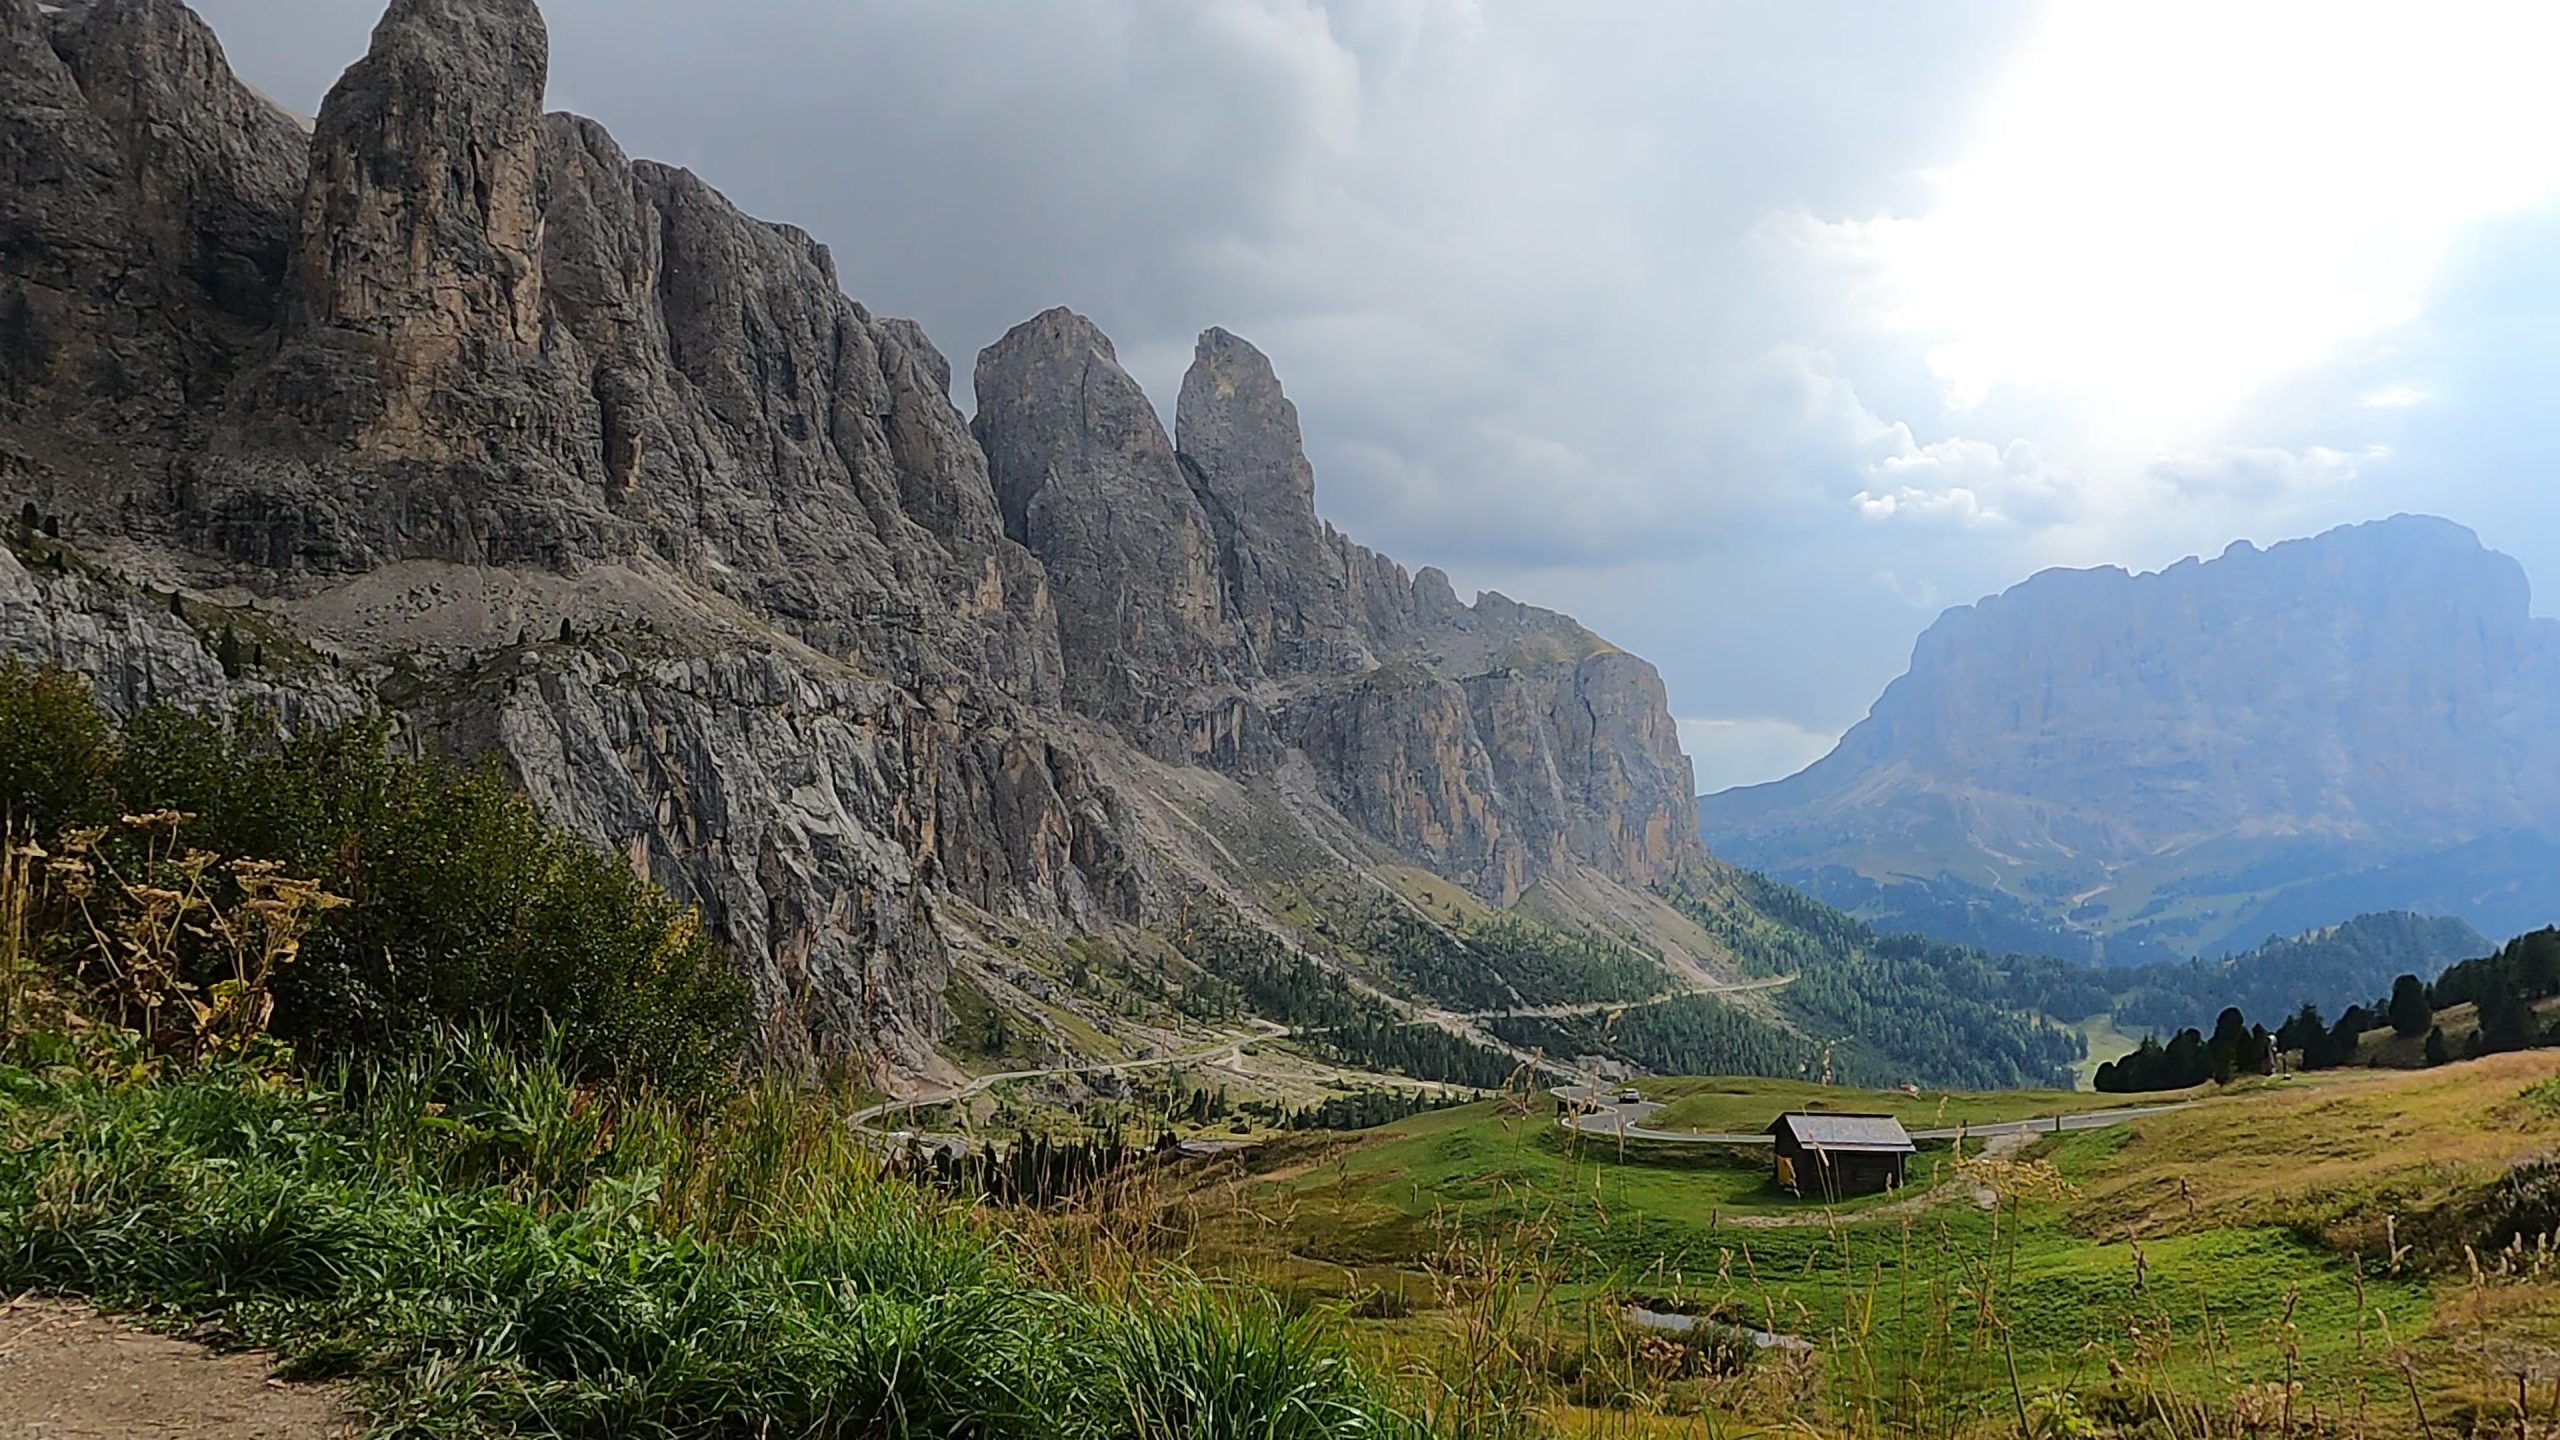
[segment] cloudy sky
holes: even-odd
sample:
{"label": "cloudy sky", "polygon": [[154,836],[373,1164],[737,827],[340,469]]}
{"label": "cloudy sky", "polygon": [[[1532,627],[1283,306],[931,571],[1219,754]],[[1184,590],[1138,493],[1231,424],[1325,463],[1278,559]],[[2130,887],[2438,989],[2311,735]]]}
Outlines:
{"label": "cloudy sky", "polygon": [[[1911,6],[1442,0],[550,0],[554,105],[602,118],[631,152],[691,166],[753,213],[798,222],[832,244],[849,291],[879,311],[917,316],[965,374],[975,351],[1036,310],[1064,302],[1094,317],[1167,409],[1198,329],[1224,324],[1270,352],[1303,415],[1327,517],[1408,563],[1568,611],[1662,666],[1704,789],[1777,777],[1812,759],[1862,714],[1935,613],[2056,564],[2157,565],[2408,509],[2461,519],[2560,594],[2560,91],[2544,72],[2560,41],[2553,7],[2162,4]],[[375,7],[364,0],[196,0],[247,79],[306,113],[363,45]]]}

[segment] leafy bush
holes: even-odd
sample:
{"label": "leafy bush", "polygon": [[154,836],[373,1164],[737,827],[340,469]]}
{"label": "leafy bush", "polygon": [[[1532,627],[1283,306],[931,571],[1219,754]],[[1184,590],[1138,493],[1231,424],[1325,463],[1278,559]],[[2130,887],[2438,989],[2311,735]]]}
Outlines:
{"label": "leafy bush", "polygon": [[[275,977],[274,1033],[312,1053],[398,1053],[442,1025],[481,1024],[523,1046],[556,1032],[568,1068],[581,1079],[626,1078],[699,1093],[727,1071],[744,1037],[745,989],[688,911],[619,862],[552,828],[489,765],[468,770],[392,752],[389,726],[379,718],[288,734],[270,718],[244,712],[227,723],[205,714],[156,706],[112,732],[77,679],[11,664],[0,670],[0,812],[28,818],[41,837],[139,812],[178,813],[186,846],[228,859],[268,861],[351,902],[321,918],[301,941],[297,961]],[[224,977],[208,973],[188,977],[205,989]]]}
{"label": "leafy bush", "polygon": [[50,837],[76,823],[91,823],[110,814],[114,801],[111,772],[115,750],[108,722],[95,705],[86,680],[56,669],[34,669],[15,659],[0,661],[0,820],[18,833]]}

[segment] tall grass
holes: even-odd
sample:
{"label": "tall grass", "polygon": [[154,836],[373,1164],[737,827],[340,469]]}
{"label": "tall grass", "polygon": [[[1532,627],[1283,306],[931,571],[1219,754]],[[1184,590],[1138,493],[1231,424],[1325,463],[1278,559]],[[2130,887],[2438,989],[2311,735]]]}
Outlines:
{"label": "tall grass", "polygon": [[1029,1273],[981,1215],[886,1176],[822,1099],[780,1084],[750,1088],[714,1114],[575,1086],[554,1057],[448,1034],[409,1060],[345,1069],[325,1088],[212,1070],[141,1084],[110,1084],[74,1072],[0,1072],[0,1289],[81,1293],[113,1308],[163,1313],[281,1353],[293,1374],[347,1378],[383,1435],[1218,1437],[1419,1437],[1428,1433],[1314,1321],[1156,1268],[1144,1283]]}

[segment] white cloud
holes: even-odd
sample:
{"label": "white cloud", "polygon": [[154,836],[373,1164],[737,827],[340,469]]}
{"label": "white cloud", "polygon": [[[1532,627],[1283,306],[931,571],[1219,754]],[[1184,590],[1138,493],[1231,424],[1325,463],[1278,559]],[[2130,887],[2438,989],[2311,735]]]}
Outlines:
{"label": "white cloud", "polygon": [[2560,48],[2560,10],[2529,6],[2190,3],[2056,6],[1984,110],[1977,149],[1934,173],[1936,201],[1920,212],[1872,214],[1800,228],[1801,238],[1879,284],[1887,325],[1917,342],[1950,410],[1969,411],[2006,396],[2057,395],[2088,402],[2090,423],[2137,447],[2189,443],[2269,384],[2328,361],[2416,316],[2458,236],[2484,219],[2542,204],[2560,190],[2560,87],[2548,83],[2548,57]]}
{"label": "white cloud", "polygon": [[1803,727],[1787,720],[1772,718],[1698,718],[1680,718],[1678,726],[1684,749],[1692,760],[1700,793],[1709,794],[1738,785],[1762,783],[1795,773],[1830,751],[1840,736]]}
{"label": "white cloud", "polygon": [[1953,486],[1935,489],[1907,487],[1882,492],[1861,491],[1854,499],[1861,515],[1872,520],[1907,518],[1946,521],[1969,526],[1999,523],[2002,517],[1969,488]]}
{"label": "white cloud", "polygon": [[2397,382],[2370,390],[2358,397],[2358,405],[2370,409],[2407,409],[2423,404],[2432,398],[2424,388],[2405,382]]}
{"label": "white cloud", "polygon": [[1947,606],[1941,589],[1924,577],[1909,582],[1892,569],[1878,569],[1870,578],[1900,604],[1935,615]]}
{"label": "white cloud", "polygon": [[2357,454],[2315,445],[2298,451],[2272,446],[2226,447],[2212,451],[2164,456],[2152,465],[2149,473],[2176,498],[2240,501],[2261,509],[2298,505],[2306,499],[2341,488],[2356,478],[2365,464],[2388,458],[2388,448],[2374,445]]}
{"label": "white cloud", "polygon": [[2055,516],[2069,498],[2071,482],[2042,464],[2033,445],[2019,438],[2002,445],[1959,437],[1919,445],[1911,443],[1907,431],[1902,431],[1903,448],[1872,463],[1866,472],[1873,483],[1853,498],[1860,514],[1870,519],[1906,518],[1954,521],[1966,525],[2040,524]]}

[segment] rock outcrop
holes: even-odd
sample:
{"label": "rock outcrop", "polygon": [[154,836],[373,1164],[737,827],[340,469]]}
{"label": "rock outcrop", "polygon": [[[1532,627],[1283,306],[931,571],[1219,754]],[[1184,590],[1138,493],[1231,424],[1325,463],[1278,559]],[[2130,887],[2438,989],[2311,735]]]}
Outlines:
{"label": "rock outcrop", "polygon": [[54,443],[110,446],[88,460],[90,470],[116,470],[128,445],[169,443],[210,405],[273,318],[292,242],[306,140],[290,119],[235,80],[213,35],[194,14],[177,5],[102,4],[59,9],[24,0],[0,0],[0,196],[5,196],[5,284],[0,284],[0,396],[17,428]]}
{"label": "rock outcrop", "polygon": [[[1022,324],[978,359],[974,423],[951,403],[949,365],[918,328],[845,298],[825,247],[798,229],[748,218],[690,172],[628,158],[594,122],[542,110],[547,35],[532,0],[396,0],[308,132],[231,77],[212,34],[176,0],[0,1],[0,497],[52,516],[82,562],[56,571],[0,561],[0,647],[81,667],[116,706],[258,698],[314,719],[385,705],[416,744],[499,759],[546,811],[699,905],[797,1040],[929,1068],[948,974],[1007,923],[1083,931],[1165,920],[1196,890],[1248,895],[1237,846],[1195,842],[1198,797],[1307,827],[1305,854],[1424,863],[1503,902],[1552,875],[1652,884],[1697,858],[1687,776],[1653,671],[1561,617],[1490,595],[1463,605],[1437,570],[1412,576],[1322,523],[1294,412],[1266,358],[1225,331],[1208,331],[1179,401],[1179,448],[1091,322],[1061,309]],[[226,679],[187,610],[292,636],[248,675]],[[1313,815],[1293,787],[1310,774],[1324,793]]]}
{"label": "rock outcrop", "polygon": [[2259,550],[2242,541],[2213,562],[2190,559],[2161,572],[2051,571],[1938,620],[1916,645],[1911,666],[1829,756],[1787,781],[1723,793],[1702,803],[1705,835],[1721,854],[1805,884],[1827,898],[1958,938],[2010,945],[2103,936],[2113,954],[2220,952],[2386,908],[2455,914],[2496,935],[2560,919],[2560,884],[2550,880],[2560,792],[2560,623],[2533,618],[2522,568],[2449,521],[2404,515]]}
{"label": "rock outcrop", "polygon": [[1376,621],[1357,626],[1352,605],[1354,561],[1346,546],[1316,516],[1313,469],[1305,457],[1297,413],[1264,354],[1221,328],[1203,333],[1180,391],[1176,420],[1182,467],[1215,535],[1218,565],[1250,663],[1265,673],[1284,675],[1358,670],[1375,663]]}
{"label": "rock outcrop", "polygon": [[1209,524],[1147,397],[1119,365],[1108,338],[1083,317],[1061,307],[1016,326],[979,357],[974,380],[980,406],[972,429],[985,454],[1006,534],[1042,562],[1054,590],[1065,667],[1067,704],[1165,743],[1198,690],[1243,679],[1246,661],[1228,617]]}
{"label": "rock outcrop", "polygon": [[[353,402],[350,411],[296,417],[369,456],[434,458],[486,443],[484,436],[459,428],[475,416],[437,413],[441,400],[480,391],[479,376],[524,367],[540,344],[542,320],[542,210],[538,189],[548,34],[532,0],[395,0],[373,33],[371,48],[334,86],[318,114],[281,316],[281,393]],[[329,365],[346,365],[361,385],[336,386],[310,372]]]}

